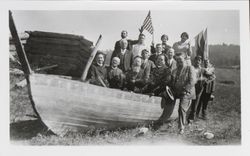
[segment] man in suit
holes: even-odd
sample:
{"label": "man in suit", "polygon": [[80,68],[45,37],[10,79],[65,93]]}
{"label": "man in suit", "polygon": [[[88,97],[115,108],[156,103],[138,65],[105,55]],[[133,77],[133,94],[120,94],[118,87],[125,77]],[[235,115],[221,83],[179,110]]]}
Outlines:
{"label": "man in suit", "polygon": [[154,63],[154,61],[153,63],[150,59],[149,61],[150,53],[147,49],[143,49],[142,52],[142,63],[141,67],[145,72],[146,70],[146,77],[149,79],[151,71],[156,67]]}
{"label": "man in suit", "polygon": [[95,59],[97,60],[92,64],[88,74],[89,82],[89,83],[100,86],[107,87],[109,86],[109,84],[107,80],[107,68],[104,63],[105,58],[105,54],[101,52],[98,52]]}
{"label": "man in suit", "polygon": [[184,54],[180,53],[178,54],[176,54],[177,68],[173,70],[172,74],[171,75],[171,87],[173,91],[175,99],[175,100],[178,99],[180,100],[178,112],[178,124],[179,132],[180,134],[184,134],[184,130],[186,122],[186,113],[190,106],[191,102],[191,100],[195,98],[195,86],[196,78],[194,70],[192,66],[188,66],[185,62],[185,58]]}
{"label": "man in suit", "polygon": [[175,53],[173,48],[170,48],[167,53],[167,59],[166,64],[169,69],[170,67],[171,72],[176,68],[177,68],[176,62],[174,58]]}
{"label": "man in suit", "polygon": [[111,65],[112,66],[108,67],[107,72],[107,79],[109,83],[109,87],[112,88],[121,89],[123,88],[123,84],[125,77],[125,76],[122,71],[122,70],[118,68],[119,63],[120,65],[120,59],[118,57],[114,57],[113,56]]}
{"label": "man in suit", "polygon": [[132,45],[137,43],[137,40],[133,40],[127,39],[128,35],[128,32],[125,30],[124,29],[121,33],[121,39],[117,41],[116,41],[114,49],[114,52],[119,51],[121,49],[120,44],[121,40],[127,40],[128,42],[128,44],[127,49],[130,50],[132,49]]}
{"label": "man in suit", "polygon": [[128,41],[126,39],[122,39],[119,43],[120,43],[120,49],[115,52],[114,51],[111,57],[111,61],[114,57],[118,57],[120,59],[120,63],[118,67],[122,70],[125,75],[131,68],[133,60],[133,56],[131,51],[127,49],[128,45]]}
{"label": "man in suit", "polygon": [[156,64],[157,57],[162,54],[162,44],[158,43],[157,45],[156,43],[156,49],[155,53],[150,56],[149,59],[150,60],[152,61]]}

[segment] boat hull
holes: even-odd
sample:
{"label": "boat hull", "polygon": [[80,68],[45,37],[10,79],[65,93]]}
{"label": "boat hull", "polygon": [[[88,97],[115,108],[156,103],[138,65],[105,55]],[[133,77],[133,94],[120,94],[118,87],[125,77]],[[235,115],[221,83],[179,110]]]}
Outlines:
{"label": "boat hull", "polygon": [[29,76],[31,96],[34,106],[34,108],[45,125],[56,134],[63,135],[69,131],[78,131],[96,128],[112,129],[120,127],[132,127],[158,120],[164,110],[161,107],[161,97],[150,96],[128,92],[115,89],[106,88],[63,78],[54,75],[32,74]]}

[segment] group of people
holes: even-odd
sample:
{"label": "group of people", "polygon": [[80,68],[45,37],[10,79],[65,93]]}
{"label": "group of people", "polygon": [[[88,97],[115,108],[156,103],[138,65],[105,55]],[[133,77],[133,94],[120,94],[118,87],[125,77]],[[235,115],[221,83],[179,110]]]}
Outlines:
{"label": "group of people", "polygon": [[[131,40],[127,38],[129,32],[125,31],[121,31],[121,39],[115,43],[115,47],[111,57],[110,66],[105,66],[105,54],[101,53],[102,52],[97,53],[95,61],[92,65],[88,75],[89,82],[96,85],[113,88],[145,94],[161,96],[164,91],[166,86],[170,87],[176,99],[180,99],[178,113],[179,117],[178,119],[180,134],[184,133],[185,124],[189,121],[190,123],[194,121],[201,111],[202,119],[206,119],[206,114],[207,105],[211,97],[214,90],[214,81],[215,79],[214,68],[210,63],[208,59],[204,61],[204,67],[202,64],[203,58],[200,56],[196,56],[192,66],[191,59],[191,47],[188,41],[189,36],[185,31],[181,35],[181,40],[175,43],[171,46],[167,44],[168,36],[164,34],[161,38],[162,43],[155,44],[157,46],[151,45],[150,51],[145,44],[145,34],[140,33],[138,40]],[[190,108],[190,112],[188,115],[187,113]]]}

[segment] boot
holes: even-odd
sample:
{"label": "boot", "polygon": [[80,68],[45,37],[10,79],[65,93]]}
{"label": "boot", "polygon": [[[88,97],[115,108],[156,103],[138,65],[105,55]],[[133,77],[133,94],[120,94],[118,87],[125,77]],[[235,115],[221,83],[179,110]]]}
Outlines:
{"label": "boot", "polygon": [[202,118],[203,120],[207,120],[207,112],[206,111],[202,111]]}

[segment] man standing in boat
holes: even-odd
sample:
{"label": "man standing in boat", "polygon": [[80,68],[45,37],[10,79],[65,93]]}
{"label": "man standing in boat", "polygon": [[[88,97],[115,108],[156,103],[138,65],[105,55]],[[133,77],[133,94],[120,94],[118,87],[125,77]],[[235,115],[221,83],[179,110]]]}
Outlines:
{"label": "man standing in boat", "polygon": [[140,33],[139,35],[138,42],[132,46],[132,52],[134,59],[136,56],[140,56],[141,58],[141,53],[143,49],[150,49],[146,46],[145,41],[146,36],[144,34]]}
{"label": "man standing in boat", "polygon": [[128,40],[124,39],[122,39],[122,41],[121,39],[119,43],[120,45],[120,49],[116,51],[114,51],[111,57],[111,61],[114,57],[118,57],[120,59],[120,63],[118,67],[122,70],[125,75],[131,68],[133,60],[133,56],[131,51],[127,49],[128,45]]}
{"label": "man standing in boat", "polygon": [[179,133],[182,134],[184,133],[184,130],[186,122],[186,113],[188,110],[190,106],[192,98],[193,99],[195,99],[195,86],[196,78],[195,73],[193,67],[186,64],[186,59],[185,61],[186,56],[182,53],[178,53],[177,55],[176,53],[177,68],[173,70],[172,74],[171,75],[171,85],[175,98],[175,100],[178,99],[180,100],[179,104],[178,115],[178,123]]}
{"label": "man standing in boat", "polygon": [[121,50],[120,42],[123,40],[127,40],[128,42],[128,44],[127,49],[130,50],[132,49],[132,45],[136,43],[137,41],[138,40],[133,40],[127,39],[128,33],[126,30],[122,30],[121,35],[121,39],[117,41],[116,41],[114,49],[114,52],[119,52],[120,48]]}
{"label": "man standing in boat", "polygon": [[98,52],[96,56],[96,61],[92,65],[89,72],[88,76],[89,80],[89,83],[100,86],[107,87],[109,86],[107,79],[107,68],[105,64],[104,65],[105,58],[105,54],[101,52]]}

